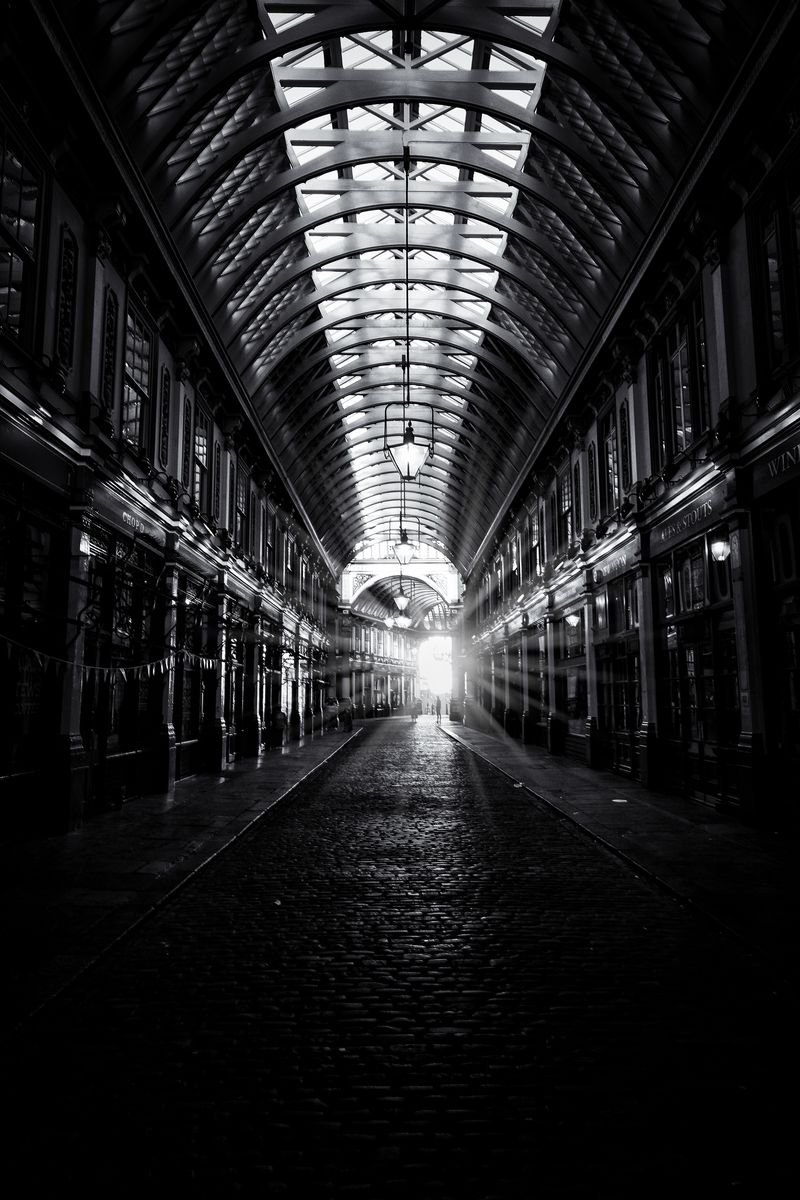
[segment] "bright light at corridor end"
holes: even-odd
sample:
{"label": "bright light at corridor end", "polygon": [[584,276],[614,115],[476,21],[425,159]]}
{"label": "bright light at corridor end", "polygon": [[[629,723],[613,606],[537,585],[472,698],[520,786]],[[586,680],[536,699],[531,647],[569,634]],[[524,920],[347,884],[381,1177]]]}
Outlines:
{"label": "bright light at corridor end", "polygon": [[427,639],[420,644],[417,667],[420,688],[428,690],[435,695],[444,696],[451,691],[451,638],[438,636]]}

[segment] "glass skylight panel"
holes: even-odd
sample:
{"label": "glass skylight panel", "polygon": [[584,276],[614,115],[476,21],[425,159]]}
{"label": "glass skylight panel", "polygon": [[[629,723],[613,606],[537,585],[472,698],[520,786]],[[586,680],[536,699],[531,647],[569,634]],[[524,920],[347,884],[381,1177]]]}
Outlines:
{"label": "glass skylight panel", "polygon": [[293,26],[298,24],[312,16],[313,12],[306,11],[300,12],[287,12],[277,11],[266,8],[263,13],[268,19],[273,28],[276,33],[283,33]]}
{"label": "glass skylight panel", "polygon": [[490,56],[489,69],[507,71],[515,69],[544,72],[544,63],[540,60],[519,49],[494,45]]}
{"label": "glass skylight panel", "polygon": [[508,14],[506,19],[522,26],[532,32],[541,35],[544,33],[551,18],[548,16],[528,16],[516,14]]}
{"label": "glass skylight panel", "polygon": [[474,299],[467,299],[459,295],[454,295],[451,301],[461,309],[465,309],[469,312],[477,316],[487,318],[491,308],[491,302],[478,301]]}
{"label": "glass skylight panel", "polygon": [[458,182],[460,171],[459,167],[454,164],[446,163],[426,163],[419,172],[417,177],[431,181],[452,182]]}
{"label": "glass skylight panel", "polygon": [[470,236],[469,242],[470,248],[485,255],[500,256],[503,250],[506,238],[505,234],[490,236],[483,233]]}
{"label": "glass skylight panel", "polygon": [[314,94],[324,90],[320,85],[292,85],[280,89],[283,97],[290,108],[301,104]]}
{"label": "glass skylight panel", "polygon": [[395,173],[379,162],[366,162],[355,164],[352,168],[352,174],[354,179],[361,181],[393,181],[396,177]]}
{"label": "glass skylight panel", "polygon": [[503,133],[510,131],[518,133],[522,136],[528,137],[527,131],[522,130],[521,127],[506,119],[502,119],[493,114],[483,111],[480,118],[481,129],[491,132]]}

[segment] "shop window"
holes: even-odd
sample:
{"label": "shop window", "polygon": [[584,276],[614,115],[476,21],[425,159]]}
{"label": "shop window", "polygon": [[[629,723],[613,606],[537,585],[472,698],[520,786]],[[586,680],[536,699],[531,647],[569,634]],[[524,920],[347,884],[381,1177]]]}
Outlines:
{"label": "shop window", "polygon": [[797,560],[795,548],[795,537],[791,517],[786,512],[775,515],[773,520],[768,523],[768,532],[769,554],[772,582],[776,585],[780,585],[797,582]]}
{"label": "shop window", "polygon": [[597,488],[596,451],[594,443],[590,443],[587,454],[587,467],[588,477],[587,481],[589,521],[594,523],[597,518]]}
{"label": "shop window", "polygon": [[702,543],[696,543],[675,556],[676,573],[678,584],[678,605],[681,613],[703,608],[706,602],[705,567],[703,548]]}
{"label": "shop window", "polygon": [[213,491],[213,517],[216,522],[220,519],[221,505],[221,449],[220,444],[216,442],[214,448],[214,468]]}
{"label": "shop window", "polygon": [[716,561],[713,556],[709,556],[709,584],[710,598],[712,603],[730,602],[731,595],[730,555],[722,561]]}
{"label": "shop window", "polygon": [[755,226],[759,278],[756,293],[760,300],[758,313],[762,344],[762,361],[767,373],[773,373],[784,364],[793,361],[800,353],[800,182],[796,167],[794,174],[781,182],[757,216]]}
{"label": "shop window", "polygon": [[565,627],[565,656],[567,659],[585,655],[585,640],[583,611],[578,611],[566,618],[564,623]]}
{"label": "shop window", "polygon": [[558,520],[557,499],[555,489],[550,494],[548,504],[548,512],[549,516],[548,527],[548,556],[552,556],[557,553],[558,543]]}
{"label": "shop window", "polygon": [[26,345],[30,344],[36,264],[39,206],[41,191],[41,176],[23,149],[23,144],[0,120],[0,330]]}
{"label": "shop window", "polygon": [[619,506],[619,476],[616,413],[612,408],[599,422],[599,443],[601,456],[599,482],[600,515],[606,516],[614,514]]}
{"label": "shop window", "polygon": [[631,459],[630,436],[627,401],[620,406],[619,419],[619,445],[621,484],[623,493],[627,493],[631,486]]}
{"label": "shop window", "polygon": [[541,542],[541,525],[538,504],[529,517],[530,559],[530,575],[535,578],[541,575],[544,563],[543,548]]}
{"label": "shop window", "polygon": [[673,576],[673,570],[671,562],[660,566],[658,573],[658,593],[659,615],[662,620],[666,620],[673,616],[675,612]]}
{"label": "shop window", "polygon": [[509,578],[510,590],[512,594],[516,593],[520,585],[519,554],[519,540],[517,536],[513,536],[510,545],[510,574]]}
{"label": "shop window", "polygon": [[234,525],[233,535],[235,543],[245,552],[251,552],[251,547],[249,542],[250,524],[250,503],[249,474],[245,463],[240,460],[236,474]]}
{"label": "shop window", "polygon": [[145,321],[133,305],[129,305],[126,323],[124,377],[121,432],[124,439],[132,445],[145,451],[149,448],[151,412],[151,382],[153,355],[153,337]]}
{"label": "shop window", "polygon": [[576,461],[573,470],[573,533],[576,538],[580,534],[582,527],[581,483],[580,463]]}
{"label": "shop window", "polygon": [[595,629],[601,633],[607,632],[608,628],[608,598],[606,589],[597,593],[594,599],[594,611]]}
{"label": "shop window", "polygon": [[566,693],[566,714],[569,721],[584,721],[588,714],[586,674],[585,666],[575,666],[567,668],[565,681]]}
{"label": "shop window", "polygon": [[[170,433],[171,421],[171,373],[167,367],[163,366],[161,372],[160,401],[160,419],[158,445],[159,449],[159,460],[164,468],[168,467],[169,463]],[[113,372],[111,378],[111,393],[113,398]]]}
{"label": "shop window", "polygon": [[184,399],[182,453],[181,481],[185,489],[189,488],[191,480],[192,445],[192,405],[186,396]]}
{"label": "shop window", "polygon": [[631,631],[639,628],[639,611],[638,590],[635,578],[630,577],[625,579],[623,593],[625,627],[626,631]]}
{"label": "shop window", "polygon": [[198,405],[195,418],[194,442],[193,481],[193,499],[202,512],[208,512],[209,494],[209,453],[210,423],[208,414]]}
{"label": "shop window", "polygon": [[562,553],[568,549],[572,541],[573,534],[572,515],[572,497],[571,474],[568,467],[559,474],[557,482],[557,503],[558,507],[557,520],[557,550]]}
{"label": "shop window", "polygon": [[709,422],[705,327],[701,298],[699,292],[683,303],[676,316],[654,345],[649,361],[654,463],[660,468],[681,454],[707,430]]}
{"label": "shop window", "polygon": [[627,627],[627,621],[625,599],[625,589],[623,581],[617,580],[608,585],[608,622],[609,632],[613,635],[619,634],[625,631]]}

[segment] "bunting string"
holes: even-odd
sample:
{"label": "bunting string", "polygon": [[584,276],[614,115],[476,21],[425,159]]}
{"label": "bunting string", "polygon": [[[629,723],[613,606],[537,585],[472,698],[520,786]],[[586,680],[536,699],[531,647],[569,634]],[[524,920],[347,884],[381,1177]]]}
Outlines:
{"label": "bunting string", "polygon": [[216,657],[196,653],[182,649],[174,649],[159,658],[136,664],[109,666],[81,665],[69,660],[35,649],[0,633],[0,642],[4,645],[6,658],[25,656],[32,658],[44,671],[51,667],[60,672],[66,667],[78,667],[84,679],[93,676],[107,681],[113,674],[125,680],[146,680],[163,674],[179,662],[190,667],[199,667],[209,670],[214,669],[222,660]]}

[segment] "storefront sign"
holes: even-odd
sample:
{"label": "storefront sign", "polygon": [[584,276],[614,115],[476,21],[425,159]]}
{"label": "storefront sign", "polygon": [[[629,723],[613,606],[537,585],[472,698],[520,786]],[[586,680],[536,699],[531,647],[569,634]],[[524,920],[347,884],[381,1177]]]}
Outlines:
{"label": "storefront sign", "polygon": [[753,495],[760,495],[800,475],[800,433],[795,431],[753,467]]}
{"label": "storefront sign", "polygon": [[93,507],[98,516],[114,528],[128,536],[146,539],[149,543],[163,547],[166,543],[166,532],[135,506],[128,503],[123,499],[101,488],[97,488],[94,493]]}
{"label": "storefront sign", "polygon": [[625,547],[593,569],[593,583],[601,584],[633,567],[635,563],[634,545]]}
{"label": "storefront sign", "polygon": [[656,554],[674,543],[685,540],[714,523],[722,516],[724,507],[725,485],[721,483],[706,491],[685,509],[661,524],[654,527],[651,534],[651,550]]}

